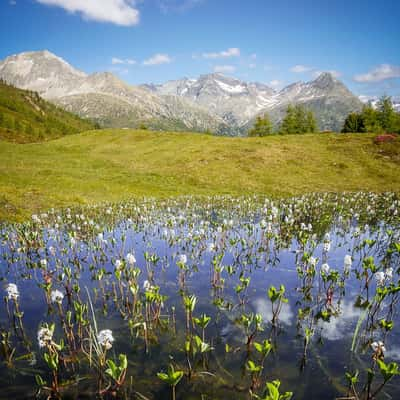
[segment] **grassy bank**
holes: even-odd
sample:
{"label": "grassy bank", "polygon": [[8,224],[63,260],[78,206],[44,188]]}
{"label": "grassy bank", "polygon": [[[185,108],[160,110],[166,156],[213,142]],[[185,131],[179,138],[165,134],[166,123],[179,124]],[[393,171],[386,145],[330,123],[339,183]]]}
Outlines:
{"label": "grassy bank", "polygon": [[285,196],[317,191],[400,191],[400,144],[398,140],[394,143],[377,145],[373,142],[374,135],[362,134],[324,134],[281,136],[274,136],[263,138],[229,138],[187,133],[158,133],[146,131],[104,130],[88,132],[38,144],[18,144],[0,141],[0,219],[21,219],[32,213],[52,207],[68,206],[79,203],[89,203],[120,200],[136,196],[168,196],[193,194],[197,195],[262,193],[273,196]]}

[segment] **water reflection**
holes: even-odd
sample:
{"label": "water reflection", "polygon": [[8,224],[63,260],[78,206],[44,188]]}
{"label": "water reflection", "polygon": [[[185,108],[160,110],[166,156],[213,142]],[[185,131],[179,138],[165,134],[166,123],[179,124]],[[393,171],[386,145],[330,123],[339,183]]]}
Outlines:
{"label": "water reflection", "polygon": [[[185,374],[177,387],[177,399],[226,398],[249,399],[252,392],[261,395],[266,381],[281,379],[283,390],[294,390],[294,398],[324,399],[348,394],[343,371],[363,371],[373,363],[375,369],[379,360],[396,360],[400,343],[397,312],[400,241],[399,218],[395,215],[400,203],[395,195],[361,193],[342,195],[316,195],[277,202],[262,198],[181,199],[158,202],[151,200],[108,206],[49,212],[21,225],[2,225],[0,246],[1,276],[5,289],[10,282],[17,285],[20,296],[7,298],[0,319],[2,359],[0,387],[9,398],[23,398],[41,388],[41,396],[80,398],[93,396],[152,399],[170,397],[169,387],[157,378],[157,373],[171,365]],[[122,377],[105,374],[110,359],[119,366],[119,354],[125,354],[129,363]],[[63,388],[49,387],[55,378],[44,356],[45,352],[61,359],[56,376]],[[112,331],[113,341],[97,349],[95,329]],[[42,349],[36,339],[39,328],[53,329],[54,329]],[[383,390],[393,397],[400,396],[400,388],[389,383]],[[385,353],[373,352],[370,344],[384,341]],[[38,374],[46,383],[38,384]]]}

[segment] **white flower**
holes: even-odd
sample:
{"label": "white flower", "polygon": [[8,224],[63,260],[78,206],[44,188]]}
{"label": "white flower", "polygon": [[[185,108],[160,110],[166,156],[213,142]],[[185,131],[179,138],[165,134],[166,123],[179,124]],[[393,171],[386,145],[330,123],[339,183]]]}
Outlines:
{"label": "white flower", "polygon": [[59,303],[61,304],[64,297],[64,295],[61,291],[57,290],[53,290],[51,293],[51,301],[54,303]]}
{"label": "white flower", "polygon": [[126,256],[126,260],[129,265],[134,265],[136,263],[136,259],[134,255],[135,254],[129,253]]}
{"label": "white flower", "polygon": [[374,276],[377,282],[377,285],[381,286],[384,285],[385,279],[385,273],[381,271],[379,271],[375,273]]}
{"label": "white flower", "polygon": [[309,259],[309,263],[310,265],[315,267],[317,263],[317,259],[315,257],[311,256]]}
{"label": "white flower", "polygon": [[376,342],[376,341],[372,343],[371,346],[374,352],[381,351],[382,353],[386,352],[386,349],[384,343],[381,341]]}
{"label": "white flower", "polygon": [[385,271],[385,275],[388,280],[391,280],[393,277],[393,268],[391,267],[387,268]]}
{"label": "white flower", "polygon": [[329,252],[331,247],[331,243],[330,241],[326,241],[325,243],[324,241],[323,251],[325,252]]}
{"label": "white flower", "polygon": [[345,255],[344,260],[344,265],[347,266],[351,267],[352,263],[352,259],[351,255]]}
{"label": "white flower", "polygon": [[118,259],[116,260],[115,261],[115,268],[118,269],[122,266],[122,261]]}
{"label": "white flower", "polygon": [[111,349],[114,339],[112,335],[112,331],[108,329],[98,332],[100,333],[97,335],[97,339],[98,343],[102,346],[107,350]]}
{"label": "white flower", "polygon": [[18,288],[16,284],[11,283],[7,285],[6,289],[5,289],[7,293],[8,299],[17,300],[19,296],[19,293]]}
{"label": "white flower", "polygon": [[326,263],[325,263],[321,265],[321,273],[324,273],[326,276],[329,272],[330,268],[328,264]]}
{"label": "white flower", "polygon": [[56,249],[52,246],[50,246],[49,249],[49,253],[53,256],[55,256],[56,252]]}
{"label": "white flower", "polygon": [[143,289],[146,291],[152,291],[154,290],[154,286],[152,285],[151,284],[148,280],[145,280],[143,284]]}
{"label": "white flower", "polygon": [[41,259],[40,261],[40,265],[44,268],[48,267],[47,266],[47,260],[45,259]]}
{"label": "white flower", "polygon": [[344,260],[344,272],[348,273],[350,271],[352,264],[352,257],[349,255],[345,255]]}
{"label": "white flower", "polygon": [[181,254],[180,256],[179,254],[178,261],[180,264],[184,264],[184,266],[187,262],[187,256],[185,254]]}
{"label": "white flower", "polygon": [[51,344],[53,335],[53,331],[46,327],[41,327],[43,328],[39,329],[37,337],[38,339],[38,343],[40,348],[46,347],[47,345]]}
{"label": "white flower", "polygon": [[147,280],[145,280],[143,284],[143,289],[147,291],[148,290],[151,288],[151,285],[149,281]]}
{"label": "white flower", "polygon": [[216,247],[214,243],[209,243],[207,247],[207,251],[210,252],[214,252]]}

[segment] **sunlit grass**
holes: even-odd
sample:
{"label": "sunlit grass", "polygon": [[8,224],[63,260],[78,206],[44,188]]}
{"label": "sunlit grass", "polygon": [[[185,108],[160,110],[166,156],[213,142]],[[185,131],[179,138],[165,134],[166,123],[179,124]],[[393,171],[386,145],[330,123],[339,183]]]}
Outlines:
{"label": "sunlit grass", "polygon": [[399,162],[399,142],[377,145],[373,143],[374,134],[319,134],[284,136],[274,136],[263,138],[228,138],[188,133],[175,133],[123,130],[104,130],[88,132],[44,143],[19,145],[0,141],[0,219],[21,219],[34,212],[52,207],[120,200],[133,197],[150,196],[162,197],[186,194],[200,195],[229,194],[236,195],[259,193],[277,197],[301,194],[308,192],[368,190],[377,192],[388,191],[399,191],[400,185]]}

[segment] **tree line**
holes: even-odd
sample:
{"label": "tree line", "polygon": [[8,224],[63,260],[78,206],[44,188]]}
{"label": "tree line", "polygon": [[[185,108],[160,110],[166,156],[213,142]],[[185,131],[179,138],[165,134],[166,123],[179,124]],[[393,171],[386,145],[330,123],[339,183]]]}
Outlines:
{"label": "tree line", "polygon": [[[346,118],[341,132],[346,133],[385,133],[400,133],[400,113],[394,109],[391,97],[387,96],[382,96],[377,103],[375,107],[370,103],[366,104],[359,113],[355,112],[350,113]],[[252,137],[257,136],[266,136],[274,133],[281,134],[292,134],[313,133],[318,132],[318,128],[315,116],[313,112],[304,106],[300,105],[289,105],[282,121],[275,129],[268,115],[258,116],[252,129],[248,132],[248,136]]]}
{"label": "tree line", "polygon": [[374,108],[371,102],[364,106],[360,113],[352,112],[346,117],[342,131],[343,133],[352,132],[367,133],[365,132],[378,133],[400,133],[400,113],[396,112],[390,96],[382,96]]}
{"label": "tree line", "polygon": [[275,130],[267,113],[263,116],[258,116],[252,129],[248,132],[248,136],[252,137],[257,136],[266,136],[274,133],[283,134],[293,134],[314,133],[318,131],[318,127],[314,113],[301,104],[296,105],[289,105],[286,110],[286,114],[276,130]]}
{"label": "tree line", "polygon": [[0,79],[0,129],[5,136],[16,139],[24,138],[29,141],[32,140],[40,140],[57,137],[97,128],[95,124],[70,113],[42,99],[37,92],[19,89]]}

